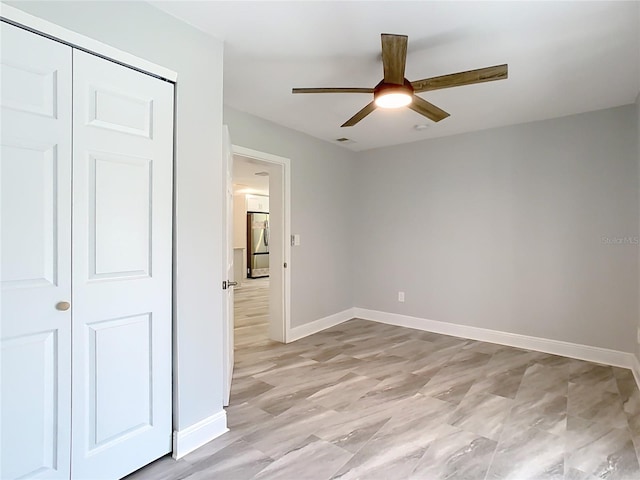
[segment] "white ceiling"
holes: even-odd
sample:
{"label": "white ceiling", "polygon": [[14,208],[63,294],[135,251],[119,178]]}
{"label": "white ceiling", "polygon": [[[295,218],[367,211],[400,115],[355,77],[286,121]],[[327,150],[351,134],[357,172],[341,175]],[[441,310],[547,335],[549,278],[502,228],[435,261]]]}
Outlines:
{"label": "white ceiling", "polygon": [[[345,148],[362,150],[494,127],[568,115],[632,103],[640,89],[640,2],[448,2],[348,1],[284,2],[262,1],[255,2],[165,1],[152,4],[225,42],[224,104],[330,142],[342,136],[356,141]],[[438,125],[410,110],[377,110],[353,127],[340,129],[340,125],[371,100],[368,94],[337,94],[291,95],[291,87],[373,87],[381,80],[380,33],[408,34],[409,38],[406,78],[413,80],[505,63],[510,64],[507,80],[423,93],[421,96],[452,114]],[[415,124],[429,124],[427,130],[415,131]]]}
{"label": "white ceiling", "polygon": [[255,174],[261,172],[269,172],[270,167],[258,161],[238,155],[234,155],[233,162],[233,174],[232,172],[234,194],[248,194],[269,195],[269,176],[261,176]]}

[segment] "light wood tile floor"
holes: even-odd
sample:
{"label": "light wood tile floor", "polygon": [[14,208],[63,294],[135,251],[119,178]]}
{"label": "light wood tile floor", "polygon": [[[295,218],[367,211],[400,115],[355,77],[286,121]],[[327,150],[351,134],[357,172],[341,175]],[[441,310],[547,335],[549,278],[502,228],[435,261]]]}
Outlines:
{"label": "light wood tile floor", "polygon": [[130,479],[178,480],[305,479],[470,479],[555,480],[640,479],[640,394],[630,371],[546,354],[355,319],[285,346],[267,340],[267,280],[257,280],[237,290],[236,363],[228,421],[231,431],[176,462],[166,457],[132,475]]}

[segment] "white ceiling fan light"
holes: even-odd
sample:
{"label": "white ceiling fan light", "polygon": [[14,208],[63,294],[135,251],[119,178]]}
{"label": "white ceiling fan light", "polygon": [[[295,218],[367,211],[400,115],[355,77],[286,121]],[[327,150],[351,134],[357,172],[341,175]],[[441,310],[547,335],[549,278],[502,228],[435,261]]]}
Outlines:
{"label": "white ceiling fan light", "polygon": [[382,84],[374,93],[374,101],[377,107],[389,109],[404,107],[412,103],[413,95],[413,91],[411,88],[404,85],[394,85]]}
{"label": "white ceiling fan light", "polygon": [[409,105],[412,101],[412,97],[405,93],[401,92],[395,93],[391,92],[380,96],[374,100],[377,107],[389,109],[400,108]]}

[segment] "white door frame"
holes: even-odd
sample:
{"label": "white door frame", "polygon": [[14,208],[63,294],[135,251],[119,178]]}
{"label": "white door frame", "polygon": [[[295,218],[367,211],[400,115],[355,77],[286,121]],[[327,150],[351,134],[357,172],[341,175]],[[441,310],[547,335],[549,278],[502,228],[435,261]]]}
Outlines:
{"label": "white door frame", "polygon": [[[291,246],[290,241],[291,236],[290,223],[291,218],[290,197],[290,159],[288,158],[232,144],[232,154],[260,161],[281,166],[283,178],[283,230],[283,260],[287,266],[284,270],[283,279],[283,310],[284,324],[280,332],[276,336],[281,338],[271,338],[287,344],[291,338],[291,317],[290,272],[291,268],[290,259]],[[270,196],[274,194],[270,191]],[[269,332],[273,332],[272,327]]]}

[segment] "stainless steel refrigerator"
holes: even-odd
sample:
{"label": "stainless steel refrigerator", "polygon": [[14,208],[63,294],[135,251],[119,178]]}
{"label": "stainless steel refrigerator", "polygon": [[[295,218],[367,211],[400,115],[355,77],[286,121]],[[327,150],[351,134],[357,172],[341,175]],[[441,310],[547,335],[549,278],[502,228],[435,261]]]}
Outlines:
{"label": "stainless steel refrigerator", "polygon": [[247,212],[247,243],[248,247],[247,252],[248,256],[247,261],[248,270],[247,275],[250,278],[257,278],[269,276],[269,213]]}

